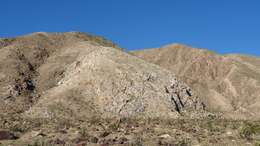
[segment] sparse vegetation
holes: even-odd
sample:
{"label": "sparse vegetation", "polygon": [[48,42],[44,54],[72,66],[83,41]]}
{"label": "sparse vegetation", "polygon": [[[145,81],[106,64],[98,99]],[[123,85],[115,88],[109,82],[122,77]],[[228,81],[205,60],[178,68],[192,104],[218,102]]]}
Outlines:
{"label": "sparse vegetation", "polygon": [[[124,118],[120,120],[116,119],[105,119],[99,118],[98,123],[94,123],[90,119],[78,125],[79,121],[74,121],[69,129],[68,126],[61,126],[58,130],[55,123],[62,125],[67,125],[62,121],[58,122],[51,121],[47,122],[43,122],[37,128],[33,127],[30,128],[25,131],[20,130],[16,131],[21,135],[25,133],[29,133],[38,129],[41,129],[41,135],[36,135],[28,141],[20,141],[22,140],[5,142],[4,144],[24,143],[28,145],[41,145],[39,146],[55,145],[55,143],[60,143],[73,144],[82,143],[91,144],[89,143],[107,144],[112,145],[121,143],[131,145],[171,145],[188,146],[198,142],[205,145],[211,145],[215,143],[224,144],[232,143],[234,139],[239,142],[244,143],[249,140],[256,145],[258,144],[257,139],[255,139],[254,135],[260,134],[259,126],[259,122],[223,120],[215,119],[216,120],[208,119],[162,119],[154,118],[156,119],[148,118],[147,119],[141,118]],[[227,129],[232,129],[232,135],[226,138]],[[63,135],[61,139],[56,139],[56,137],[50,136],[53,134],[58,135]],[[17,129],[20,129],[26,125],[19,124]],[[75,125],[81,126],[77,128]],[[240,134],[236,135],[236,131]],[[26,121],[21,120],[22,123]],[[70,137],[75,137],[71,139]]]}
{"label": "sparse vegetation", "polygon": [[245,123],[242,128],[240,132],[240,136],[243,138],[246,138],[248,140],[252,140],[254,135],[260,135],[260,124],[258,123]]}

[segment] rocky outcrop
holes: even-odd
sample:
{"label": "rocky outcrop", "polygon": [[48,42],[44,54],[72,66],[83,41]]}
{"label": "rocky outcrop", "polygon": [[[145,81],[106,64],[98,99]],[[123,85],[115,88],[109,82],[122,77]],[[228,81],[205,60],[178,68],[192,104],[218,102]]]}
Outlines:
{"label": "rocky outcrop", "polygon": [[13,140],[18,138],[14,135],[14,134],[9,131],[4,130],[0,130],[0,140]]}
{"label": "rocky outcrop", "polygon": [[[51,108],[58,104],[70,111],[70,115],[88,116],[96,112],[103,117],[111,117],[115,116],[124,117],[142,116],[147,117],[168,117],[177,118],[185,111],[191,113],[198,113],[203,112],[203,105],[199,99],[193,95],[191,90],[188,86],[176,79],[176,77],[171,73],[157,66],[144,61],[119,50],[113,48],[97,46],[94,46],[88,43],[80,43],[72,48],[64,48],[63,52],[59,54],[59,57],[73,54],[70,50],[81,52],[70,65],[68,65],[64,73],[64,76],[53,89],[47,91],[35,106],[25,113],[32,117],[39,117],[52,118],[57,116],[57,109],[50,110]],[[49,114],[43,114],[44,109]],[[79,104],[76,100],[82,101]],[[178,99],[176,103],[173,100]]]}

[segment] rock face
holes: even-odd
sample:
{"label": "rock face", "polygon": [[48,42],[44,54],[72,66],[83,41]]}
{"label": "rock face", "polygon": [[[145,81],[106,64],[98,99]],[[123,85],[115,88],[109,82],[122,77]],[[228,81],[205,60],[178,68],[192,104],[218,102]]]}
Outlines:
{"label": "rock face", "polygon": [[203,115],[205,106],[197,95],[185,84],[177,79],[173,73],[145,61],[122,51],[119,47],[108,41],[101,38],[75,32],[59,34],[37,33],[27,36],[11,39],[2,39],[0,45],[1,52],[0,59],[0,107],[1,113],[12,114],[20,114],[26,117],[37,118],[50,118],[59,117],[64,119],[69,118],[100,116],[105,117],[128,117],[139,116],[177,118],[181,115],[196,116]]}
{"label": "rock face", "polygon": [[147,61],[158,65],[173,72],[195,90],[201,97],[205,97],[204,101],[208,105],[207,108],[214,112],[222,112],[226,117],[237,118],[260,118],[259,110],[260,106],[260,59],[255,57],[232,55],[228,55],[222,56],[206,50],[192,48],[178,44],[176,45],[171,45],[156,49],[148,49],[132,52],[130,53]]}

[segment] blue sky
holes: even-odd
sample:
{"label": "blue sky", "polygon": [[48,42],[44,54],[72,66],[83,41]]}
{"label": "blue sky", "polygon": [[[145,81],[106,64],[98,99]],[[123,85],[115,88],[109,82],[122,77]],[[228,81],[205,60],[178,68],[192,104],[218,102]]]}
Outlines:
{"label": "blue sky", "polygon": [[11,37],[39,31],[54,32],[79,31],[85,32],[106,37],[126,49],[136,49],[158,47],[168,44],[175,43],[181,43],[195,47],[206,48],[221,53],[240,53],[260,56],[260,0],[6,0],[0,2],[0,37]]}

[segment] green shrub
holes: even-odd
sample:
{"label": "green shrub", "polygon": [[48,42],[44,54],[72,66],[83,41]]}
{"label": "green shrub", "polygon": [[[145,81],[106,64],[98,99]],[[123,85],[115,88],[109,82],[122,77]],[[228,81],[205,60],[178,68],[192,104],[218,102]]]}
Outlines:
{"label": "green shrub", "polygon": [[253,135],[258,134],[260,134],[260,125],[258,124],[246,123],[242,128],[240,132],[240,136],[243,138],[246,138],[247,140],[251,140],[253,139]]}
{"label": "green shrub", "polygon": [[257,142],[253,145],[257,146],[260,146],[260,141],[256,141]]}

